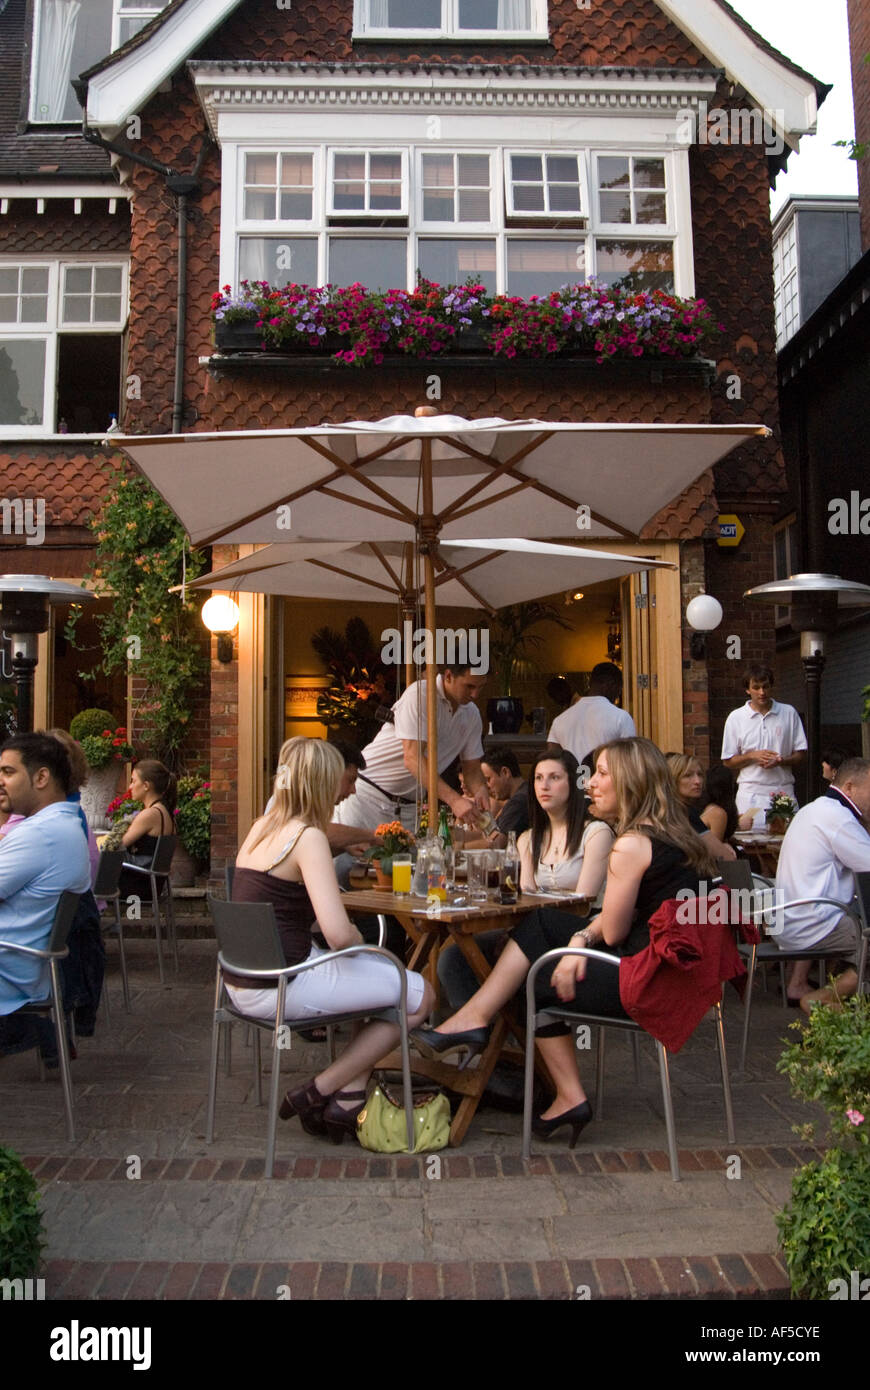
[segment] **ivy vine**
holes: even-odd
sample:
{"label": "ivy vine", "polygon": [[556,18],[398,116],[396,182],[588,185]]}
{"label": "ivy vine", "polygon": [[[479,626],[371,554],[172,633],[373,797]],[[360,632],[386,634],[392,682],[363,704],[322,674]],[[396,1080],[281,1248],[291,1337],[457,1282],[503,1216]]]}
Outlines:
{"label": "ivy vine", "polygon": [[[95,679],[99,670],[108,676],[121,669],[141,677],[146,684],[133,710],[137,742],[172,767],[179,765],[179,751],[190,723],[192,699],[207,670],[197,623],[198,603],[169,590],[182,582],[185,569],[186,536],[178,519],[143,477],[129,473],[120,459],[107,463],[108,495],[100,512],[88,522],[97,542],[94,568],[86,583],[98,596],[112,600],[107,611],[96,616],[102,647],[102,662],[96,671],[79,673],[84,679]],[[203,572],[205,561],[201,553],[186,551],[186,576],[189,581]],[[82,610],[73,607],[66,634],[74,642],[76,624]]]}

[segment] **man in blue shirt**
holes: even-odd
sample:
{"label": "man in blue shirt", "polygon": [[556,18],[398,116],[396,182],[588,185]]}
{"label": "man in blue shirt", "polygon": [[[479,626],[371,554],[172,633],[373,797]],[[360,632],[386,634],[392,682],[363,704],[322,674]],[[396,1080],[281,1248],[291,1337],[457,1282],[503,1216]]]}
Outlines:
{"label": "man in blue shirt", "polygon": [[[43,733],[18,734],[6,739],[0,752],[0,808],[26,817],[0,844],[0,939],[39,949],[47,947],[59,895],[66,889],[83,894],[90,886],[90,870],[87,843],[82,831],[77,805],[65,801],[72,781],[68,755],[59,741]],[[50,987],[44,962],[0,950],[0,1016],[8,1015],[30,1001],[46,998]]]}

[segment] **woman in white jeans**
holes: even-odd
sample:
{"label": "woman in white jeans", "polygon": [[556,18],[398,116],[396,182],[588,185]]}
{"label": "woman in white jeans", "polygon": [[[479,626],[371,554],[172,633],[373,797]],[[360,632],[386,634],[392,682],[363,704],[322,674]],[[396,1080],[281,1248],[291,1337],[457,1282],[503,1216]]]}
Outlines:
{"label": "woman in white jeans", "polygon": [[[238,854],[233,883],[234,902],[272,902],[288,966],[323,957],[327,962],[292,979],[286,990],[285,1017],[294,1019],[385,1007],[399,1002],[400,974],[384,958],[362,955],[329,960],[329,953],[364,942],[343,907],[325,829],[330,820],[344,764],[337,750],[322,740],[297,737],[286,742],[281,750],[271,809],[254,824]],[[357,1115],[365,1103],[365,1089],[374,1065],[393,1048],[399,1037],[397,1025],[381,1021],[366,1024],[337,1060],[304,1085],[287,1092],[280,1110],[283,1119],[298,1115],[306,1131],[340,1143],[346,1133],[355,1133]],[[227,988],[237,1009],[254,1017],[274,1017],[275,988],[250,988],[248,979],[226,974]],[[413,1029],[427,1017],[434,1004],[431,988],[418,973],[407,972],[408,1024]],[[315,929],[325,938],[326,950],[312,940]]]}

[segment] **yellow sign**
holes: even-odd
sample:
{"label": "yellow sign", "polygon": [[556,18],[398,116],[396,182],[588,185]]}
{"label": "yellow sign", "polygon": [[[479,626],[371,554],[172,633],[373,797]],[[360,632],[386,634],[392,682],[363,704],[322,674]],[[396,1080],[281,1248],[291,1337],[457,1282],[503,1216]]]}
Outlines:
{"label": "yellow sign", "polygon": [[737,547],[745,534],[745,528],[736,514],[720,514],[717,519],[718,533],[717,544],[721,547]]}

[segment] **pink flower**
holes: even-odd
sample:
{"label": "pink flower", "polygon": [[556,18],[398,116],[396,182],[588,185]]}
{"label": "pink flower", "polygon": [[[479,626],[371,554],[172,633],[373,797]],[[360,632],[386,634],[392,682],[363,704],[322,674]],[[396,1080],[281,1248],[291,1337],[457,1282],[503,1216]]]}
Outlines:
{"label": "pink flower", "polygon": [[857,1127],[863,1123],[865,1119],[865,1117],[862,1113],[855,1109],[850,1108],[846,1110],[846,1116],[852,1126]]}

